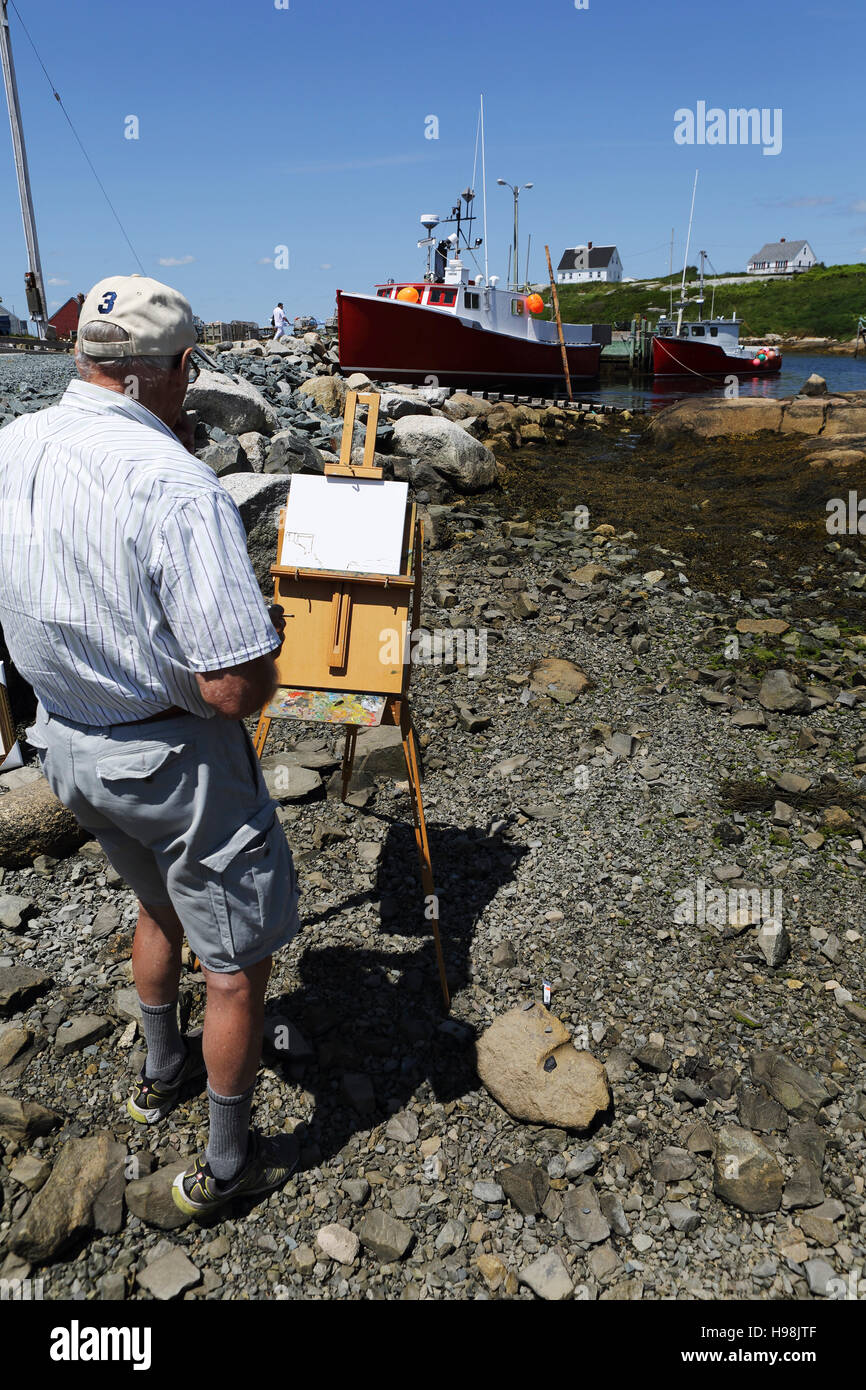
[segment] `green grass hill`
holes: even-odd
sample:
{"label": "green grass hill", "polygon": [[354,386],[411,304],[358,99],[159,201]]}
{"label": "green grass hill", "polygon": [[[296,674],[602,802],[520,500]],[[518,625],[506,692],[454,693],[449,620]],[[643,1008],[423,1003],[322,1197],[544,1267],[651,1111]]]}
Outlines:
{"label": "green grass hill", "polygon": [[[777,281],[758,280],[736,283],[705,286],[704,316],[709,315],[715,287],[715,315],[730,316],[734,311],[743,323],[743,337],[773,334],[830,337],[848,341],[856,335],[858,315],[866,315],[866,263],[819,268]],[[655,322],[658,308],[668,311],[671,276],[653,280],[609,286],[589,284],[557,287],[563,321],[572,322],[621,323],[641,312]],[[690,300],[697,294],[697,271],[690,266],[687,277],[687,294]],[[681,273],[673,277],[675,304],[678,297]],[[548,307],[544,316],[549,318],[549,287],[543,296]],[[696,316],[692,304],[686,311],[687,318]]]}

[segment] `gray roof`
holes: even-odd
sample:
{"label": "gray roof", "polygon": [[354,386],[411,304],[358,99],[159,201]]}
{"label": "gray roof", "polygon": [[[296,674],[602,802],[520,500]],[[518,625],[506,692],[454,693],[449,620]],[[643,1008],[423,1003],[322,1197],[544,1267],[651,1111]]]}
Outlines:
{"label": "gray roof", "polygon": [[590,248],[568,249],[564,252],[557,270],[575,270],[602,269],[608,266],[613,255],[616,250],[616,246],[594,246]]}
{"label": "gray roof", "polygon": [[750,259],[749,263],[758,262],[792,261],[807,244],[806,239],[800,240],[771,243],[767,243]]}

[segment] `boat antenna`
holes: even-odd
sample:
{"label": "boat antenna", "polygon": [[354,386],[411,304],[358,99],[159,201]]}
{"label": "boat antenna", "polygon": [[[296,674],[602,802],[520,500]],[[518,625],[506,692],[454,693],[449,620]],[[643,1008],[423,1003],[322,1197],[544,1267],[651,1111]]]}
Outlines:
{"label": "boat antenna", "polygon": [[680,334],[682,325],[683,309],[686,302],[685,295],[685,286],[688,256],[694,209],[696,189],[699,171],[696,170],[690,211],[681,288],[681,297],[678,307],[678,312],[676,334]]}
{"label": "boat antenna", "polygon": [[509,243],[507,264],[506,283],[510,285],[511,279],[511,267],[512,247]]}
{"label": "boat antenna", "polygon": [[525,274],[525,278],[524,285],[527,290],[529,287],[529,282],[528,278],[531,240],[531,232],[528,237],[527,248]]}
{"label": "boat antenna", "polygon": [[488,284],[488,254],[487,250],[488,240],[487,217],[486,168],[484,125],[483,92],[480,96],[481,155],[482,159],[482,182],[483,216],[484,264],[484,270],[485,288]]}

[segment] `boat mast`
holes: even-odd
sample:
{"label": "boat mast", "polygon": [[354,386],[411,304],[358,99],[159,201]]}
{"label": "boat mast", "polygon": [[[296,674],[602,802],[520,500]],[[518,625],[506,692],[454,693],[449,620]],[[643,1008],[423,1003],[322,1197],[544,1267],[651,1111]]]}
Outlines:
{"label": "boat mast", "polygon": [[681,297],[678,308],[676,333],[678,337],[681,332],[683,313],[683,309],[686,303],[685,292],[685,286],[688,256],[692,226],[698,172],[696,169],[692,198],[686,245],[681,288]]}
{"label": "boat mast", "polygon": [[483,93],[480,98],[481,141],[482,175],[483,220],[484,266],[485,289],[489,284],[488,259],[487,198],[486,193],[486,166],[484,124]]}
{"label": "boat mast", "polygon": [[28,308],[36,325],[38,338],[42,340],[47,339],[46,306],[44,285],[36,231],[27,160],[23,137],[20,107],[12,53],[6,0],[0,0],[0,53],[11,128],[13,148],[29,267],[25,279]]}

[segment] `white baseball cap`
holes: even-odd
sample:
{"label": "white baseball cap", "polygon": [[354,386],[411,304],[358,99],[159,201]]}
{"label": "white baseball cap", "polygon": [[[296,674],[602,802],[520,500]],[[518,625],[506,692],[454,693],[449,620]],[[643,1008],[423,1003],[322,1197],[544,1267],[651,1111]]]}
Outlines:
{"label": "white baseball cap", "polygon": [[[78,330],[79,348],[86,356],[94,358],[115,358],[119,356],[174,356],[195,345],[197,340],[191,307],[187,299],[176,290],[153,279],[138,275],[108,277],[97,283],[86,297],[79,316]],[[124,329],[130,341],[121,343],[88,340],[82,336],[86,326],[96,322],[110,322]]]}

